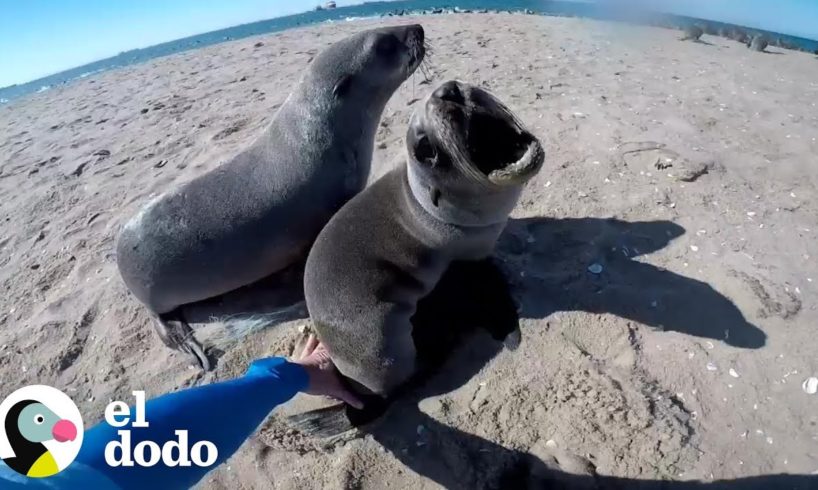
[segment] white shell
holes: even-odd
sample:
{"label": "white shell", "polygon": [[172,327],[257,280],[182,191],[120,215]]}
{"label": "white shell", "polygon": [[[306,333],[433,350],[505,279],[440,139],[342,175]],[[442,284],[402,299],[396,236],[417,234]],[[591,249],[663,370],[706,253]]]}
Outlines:
{"label": "white shell", "polygon": [[728,372],[730,376],[734,377],[735,378],[739,378],[739,374],[734,370],[736,369],[730,368]]}
{"label": "white shell", "polygon": [[708,362],[706,366],[706,369],[709,371],[715,371],[718,369],[716,365],[711,362]]}
{"label": "white shell", "polygon": [[810,377],[805,380],[802,385],[803,390],[808,394],[812,395],[818,393],[818,378],[814,377]]}
{"label": "white shell", "polygon": [[592,273],[595,274],[600,274],[603,270],[603,269],[602,265],[596,263],[589,265],[587,270]]}

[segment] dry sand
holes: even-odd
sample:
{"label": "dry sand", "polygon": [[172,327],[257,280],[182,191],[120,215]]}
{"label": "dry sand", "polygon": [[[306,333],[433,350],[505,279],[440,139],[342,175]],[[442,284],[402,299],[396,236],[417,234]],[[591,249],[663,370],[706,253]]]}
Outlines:
{"label": "dry sand", "polygon": [[[186,358],[165,348],[155,336],[145,311],[125,289],[117,274],[113,247],[118,228],[151,197],[214,168],[261,132],[318,49],[359,29],[388,23],[421,21],[435,49],[433,84],[406,83],[388,104],[376,142],[374,165],[384,168],[401,156],[406,124],[416,101],[442,80],[456,78],[488,87],[517,112],[543,141],[547,151],[546,167],[527,189],[498,248],[521,308],[523,342],[517,351],[504,350],[480,336],[453,354],[452,363],[419,395],[398,405],[364,437],[322,445],[285,429],[279,415],[316,405],[306,396],[283,408],[229,463],[204,479],[204,488],[472,488],[520,485],[526,452],[571,474],[597,474],[600,486],[635,485],[635,480],[715,480],[784,473],[807,475],[818,471],[818,396],[804,393],[801,382],[817,374],[818,199],[818,62],[811,55],[771,48],[769,54],[752,52],[734,41],[705,36],[706,43],[679,42],[679,32],[581,20],[502,14],[363,21],[317,26],[222,44],[91,77],[0,108],[0,394],[34,382],[53,385],[72,394],[89,424],[101,419],[105,404],[142,388],[151,396],[241,372],[252,357],[290,353],[306,320],[287,322],[226,351],[215,374],[202,377]],[[816,481],[807,477],[740,480],[764,488],[807,488]],[[595,262],[603,267],[599,276],[586,271]],[[576,487],[595,481],[587,476],[573,481]]]}

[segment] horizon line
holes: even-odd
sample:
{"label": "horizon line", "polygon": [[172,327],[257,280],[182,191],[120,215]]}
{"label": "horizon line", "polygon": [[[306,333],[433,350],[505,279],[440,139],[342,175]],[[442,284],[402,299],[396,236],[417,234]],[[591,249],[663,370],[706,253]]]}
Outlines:
{"label": "horizon line", "polygon": [[[205,35],[233,29],[239,27],[302,15],[316,11],[312,9],[304,11],[240,23],[212,30],[204,31],[165,41],[140,47],[133,48],[108,56],[91,60],[87,62],[68,68],[59,70],[28,81],[16,83],[0,87],[0,90],[31,84],[61,74],[103,61],[110,60],[128,53],[145,50]],[[809,37],[799,34],[789,34],[740,24],[679,14],[656,10],[650,13],[668,15],[677,17],[717,23],[792,37],[809,41],[818,42],[818,38]],[[337,11],[372,3],[388,3],[390,0],[370,0],[341,6],[330,10]],[[568,3],[585,3],[592,4],[599,3],[592,0],[561,0]],[[560,17],[560,14],[537,13],[536,15],[555,17]],[[273,32],[279,32],[305,26],[297,25]],[[371,18],[384,17],[383,13],[371,16]],[[241,38],[231,39],[222,42],[244,39],[251,36]],[[489,13],[502,11],[489,9]],[[186,50],[182,50],[165,56],[169,56]],[[210,45],[222,44],[219,41]],[[515,12],[523,12],[524,10],[515,10]],[[255,35],[262,35],[270,33],[260,33]],[[422,13],[416,15],[431,15]],[[367,18],[361,17],[355,20]],[[153,59],[164,57],[160,56]]]}

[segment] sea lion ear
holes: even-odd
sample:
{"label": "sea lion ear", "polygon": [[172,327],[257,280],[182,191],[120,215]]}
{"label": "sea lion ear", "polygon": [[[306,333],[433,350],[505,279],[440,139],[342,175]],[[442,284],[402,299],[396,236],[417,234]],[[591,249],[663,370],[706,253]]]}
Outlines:
{"label": "sea lion ear", "polygon": [[337,82],[333,90],[333,95],[338,98],[345,96],[351,88],[353,77],[352,75],[345,75]]}

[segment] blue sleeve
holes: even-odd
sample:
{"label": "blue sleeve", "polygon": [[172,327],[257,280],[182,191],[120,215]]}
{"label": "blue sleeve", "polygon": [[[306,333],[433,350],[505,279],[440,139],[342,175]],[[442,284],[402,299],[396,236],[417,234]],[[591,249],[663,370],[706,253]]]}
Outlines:
{"label": "blue sleeve", "polygon": [[5,490],[65,490],[82,489],[105,490],[120,490],[119,487],[99,472],[74,460],[70,466],[59,473],[45,478],[31,478],[18,473],[7,466],[0,459],[0,489]]}
{"label": "blue sleeve", "polygon": [[[104,421],[86,432],[77,461],[96,470],[123,490],[153,488],[181,489],[193,486],[208,472],[227,460],[259,426],[276,406],[287,401],[308,385],[308,375],[304,368],[283,358],[269,358],[253,362],[244,376],[233,380],[206,385],[169,394],[147,401],[145,412],[148,428],[113,427]],[[130,430],[132,449],[141,441],[154,441],[161,447],[165,442],[177,440],[176,430],[187,430],[189,447],[198,441],[211,441],[218,450],[218,457],[212,465],[202,468],[195,465],[168,467],[160,461],[152,467],[129,466],[110,467],[105,460],[105,447],[111,441],[120,441],[119,430]]]}

